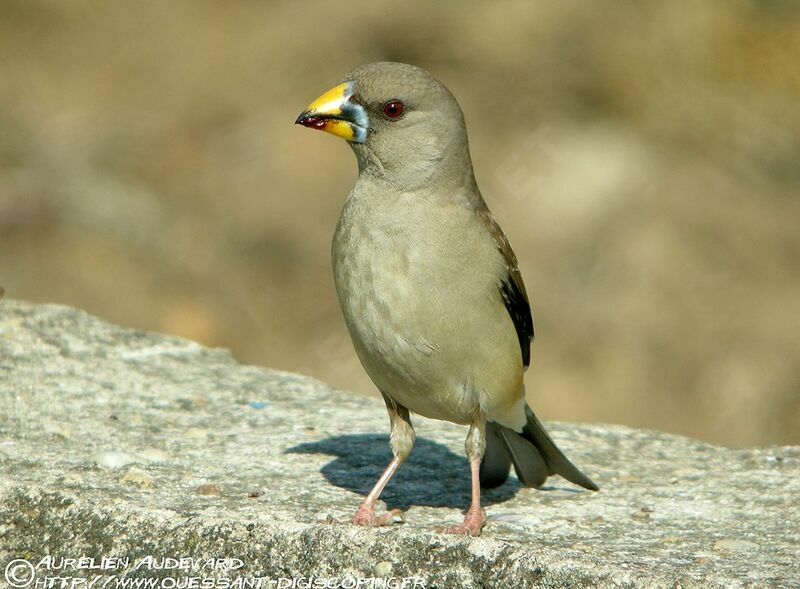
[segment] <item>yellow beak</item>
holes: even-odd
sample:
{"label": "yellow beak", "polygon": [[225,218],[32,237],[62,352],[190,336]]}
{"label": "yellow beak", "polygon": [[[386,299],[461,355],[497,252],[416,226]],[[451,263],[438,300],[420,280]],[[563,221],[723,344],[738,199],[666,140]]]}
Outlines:
{"label": "yellow beak", "polygon": [[353,93],[353,82],[346,82],[335,87],[325,93],[309,105],[307,109],[294,122],[313,129],[321,130],[343,138],[348,141],[362,144],[366,139],[369,125],[366,110],[352,99]]}

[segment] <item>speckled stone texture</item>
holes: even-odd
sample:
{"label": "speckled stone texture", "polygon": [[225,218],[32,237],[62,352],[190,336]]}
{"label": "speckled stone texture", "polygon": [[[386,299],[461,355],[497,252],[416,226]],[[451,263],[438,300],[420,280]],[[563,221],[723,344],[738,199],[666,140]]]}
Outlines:
{"label": "speckled stone texture", "polygon": [[[484,496],[489,522],[481,539],[439,535],[436,526],[458,523],[468,502],[468,466],[463,454],[464,427],[417,418],[418,442],[411,459],[385,491],[385,505],[406,510],[406,523],[383,529],[363,529],[325,521],[329,517],[347,520],[389,459],[388,420],[381,402],[340,392],[307,377],[238,364],[226,351],[207,349],[187,340],[119,328],[70,308],[0,301],[0,572],[16,557],[36,563],[45,555],[73,558],[126,557],[130,564],[104,571],[82,569],[68,574],[89,579],[100,573],[100,586],[112,578],[176,578],[189,572],[133,566],[145,556],[240,559],[241,568],[199,571],[206,581],[313,576],[344,579],[376,576],[380,581],[417,575],[427,587],[799,587],[800,579],[800,448],[727,449],[672,435],[608,425],[549,424],[557,443],[602,487],[599,493],[586,492],[554,477],[542,491],[524,488],[514,479]],[[66,575],[39,568],[35,575]]]}

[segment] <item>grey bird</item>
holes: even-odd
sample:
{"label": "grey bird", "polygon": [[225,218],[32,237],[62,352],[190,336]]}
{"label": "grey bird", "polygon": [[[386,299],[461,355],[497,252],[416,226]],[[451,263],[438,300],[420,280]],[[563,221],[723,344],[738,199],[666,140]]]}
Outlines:
{"label": "grey bird", "polygon": [[345,203],[333,238],[332,259],[337,296],[356,352],[364,368],[383,396],[390,419],[393,459],[355,513],[352,522],[361,525],[386,525],[393,522],[398,510],[376,515],[374,506],[386,484],[412,451],[415,435],[409,413],[470,426],[464,447],[471,467],[472,500],[462,523],[445,531],[478,536],[487,520],[480,503],[480,487],[496,487],[506,481],[512,464],[521,483],[539,488],[549,475],[557,474],[587,489],[598,490],[597,485],[570,462],[553,441],[526,402],[523,374],[530,362],[530,345],[535,333],[530,306],[514,252],[483,199],[475,181],[464,119],[460,106],[445,86],[423,69],[402,63],[381,62],[358,67],[314,102],[297,118],[296,123],[346,138],[355,153],[360,174]]}

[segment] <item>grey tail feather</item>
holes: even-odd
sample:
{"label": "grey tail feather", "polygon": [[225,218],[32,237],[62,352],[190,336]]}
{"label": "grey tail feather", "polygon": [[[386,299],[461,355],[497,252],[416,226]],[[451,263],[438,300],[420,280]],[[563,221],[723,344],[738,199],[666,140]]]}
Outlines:
{"label": "grey tail feather", "polygon": [[[513,464],[516,473],[521,482],[527,486],[540,487],[549,475],[558,474],[573,483],[590,490],[599,490],[598,486],[582,472],[561,452],[531,409],[526,405],[527,422],[521,434],[493,422],[487,423],[487,449],[481,465],[481,482],[484,487],[497,486],[505,481],[509,472],[509,461]],[[484,483],[484,472],[488,478]],[[502,457],[504,449],[506,456]]]}
{"label": "grey tail feather", "polygon": [[480,468],[480,483],[482,488],[493,488],[502,485],[507,479],[509,475],[511,466],[511,457],[502,438],[500,433],[503,428],[498,424],[494,422],[487,422],[486,427],[486,447]]}

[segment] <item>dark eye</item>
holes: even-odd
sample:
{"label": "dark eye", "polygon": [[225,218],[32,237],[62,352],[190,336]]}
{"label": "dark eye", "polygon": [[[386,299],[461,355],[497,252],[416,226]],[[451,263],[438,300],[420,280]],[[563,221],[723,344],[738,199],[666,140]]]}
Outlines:
{"label": "dark eye", "polygon": [[383,105],[383,112],[385,116],[391,119],[395,119],[399,117],[403,114],[404,110],[404,106],[402,102],[398,100],[390,100]]}

